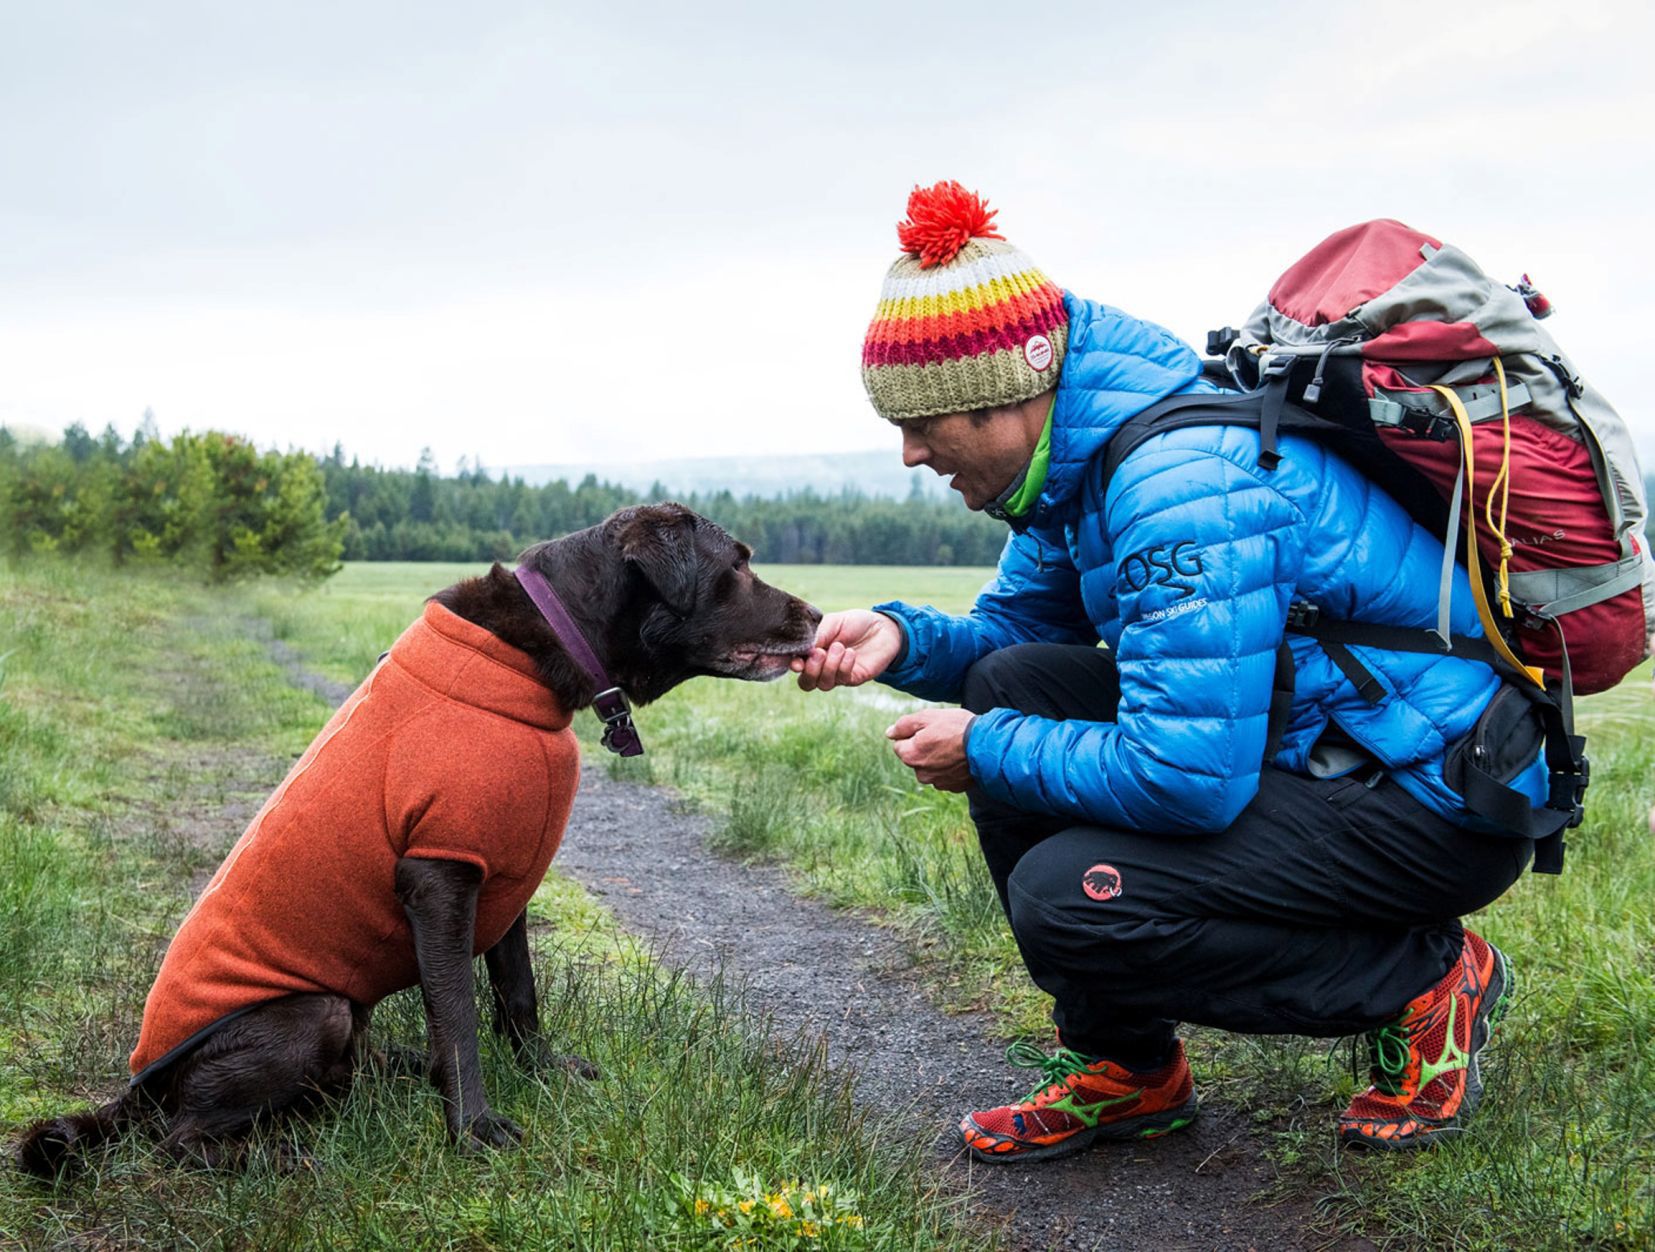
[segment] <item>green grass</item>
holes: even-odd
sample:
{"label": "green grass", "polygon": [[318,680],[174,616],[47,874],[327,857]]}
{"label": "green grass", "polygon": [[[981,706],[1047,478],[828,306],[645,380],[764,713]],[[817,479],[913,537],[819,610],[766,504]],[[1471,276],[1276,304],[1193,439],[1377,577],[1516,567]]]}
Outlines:
{"label": "green grass", "polygon": [[[1616,691],[1580,702],[1594,768],[1590,820],[1571,836],[1568,869],[1561,878],[1528,876],[1474,923],[1515,959],[1522,989],[1487,1065],[1490,1096],[1472,1134],[1420,1159],[1357,1159],[1334,1152],[1330,1127],[1354,1086],[1350,1048],[1297,1039],[1259,1039],[1193,1031],[1191,1054],[1207,1093],[1246,1108],[1271,1131],[1286,1188],[1323,1196],[1329,1223],[1403,1246],[1647,1246],[1655,1226],[1655,1083],[1655,845],[1647,826],[1655,751],[1655,707],[1646,666]],[[786,682],[765,687],[697,679],[639,714],[648,756],[612,766],[625,776],[670,784],[715,816],[728,851],[786,862],[802,888],[838,904],[873,910],[909,936],[944,1001],[992,1008],[1010,1033],[1048,1034],[1046,1000],[1028,982],[1001,917],[960,798],[919,789],[891,755],[881,733],[906,700],[880,687],[807,695]],[[422,596],[477,567],[349,566],[324,591],[303,597],[269,587],[252,594],[251,607],[274,620],[278,633],[333,676],[354,681],[417,611]],[[830,610],[902,597],[957,611],[967,606],[989,571],[766,567],[764,576]]]}
{"label": "green grass", "polygon": [[[724,1247],[724,1229],[694,1201],[753,1188],[794,1202],[828,1185],[837,1221],[810,1238],[778,1217],[766,1237],[831,1248],[917,1249],[956,1246],[953,1200],[933,1192],[920,1144],[868,1122],[813,1045],[778,1035],[718,986],[693,987],[659,970],[581,889],[553,875],[531,906],[545,1027],[560,1048],[590,1057],[604,1072],[597,1082],[523,1074],[493,1041],[485,1043],[485,1072],[495,1104],[528,1130],[522,1151],[465,1159],[447,1147],[435,1092],[412,1080],[365,1078],[332,1115],[265,1134],[244,1171],[217,1173],[164,1166],[140,1136],[97,1156],[81,1178],[53,1189],[0,1169],[0,1246],[611,1248]],[[0,569],[0,1069],[0,1120],[12,1134],[24,1121],[108,1097],[118,1089],[150,979],[199,875],[239,831],[212,827],[214,808],[268,788],[328,715],[324,703],[292,687],[243,628],[270,588],[210,592],[175,582],[36,565]],[[328,639],[345,659],[376,629],[350,627],[351,600],[327,591],[297,604],[292,631],[309,646]],[[379,1037],[416,1046],[424,1034],[417,993],[401,993],[379,1008]],[[433,583],[377,588],[392,637]],[[274,1139],[296,1133],[325,1166],[319,1174],[278,1172]]]}

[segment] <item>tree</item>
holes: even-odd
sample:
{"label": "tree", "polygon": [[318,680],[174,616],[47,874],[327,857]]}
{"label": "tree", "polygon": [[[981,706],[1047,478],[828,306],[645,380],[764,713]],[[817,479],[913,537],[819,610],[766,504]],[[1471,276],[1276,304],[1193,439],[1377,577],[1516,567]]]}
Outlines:
{"label": "tree", "polygon": [[64,430],[62,445],[64,450],[76,464],[84,464],[97,452],[97,443],[90,435],[82,423],[76,421]]}
{"label": "tree", "polygon": [[415,476],[412,494],[409,501],[408,516],[413,522],[431,522],[436,512],[435,460],[431,449],[427,447],[422,450]]}

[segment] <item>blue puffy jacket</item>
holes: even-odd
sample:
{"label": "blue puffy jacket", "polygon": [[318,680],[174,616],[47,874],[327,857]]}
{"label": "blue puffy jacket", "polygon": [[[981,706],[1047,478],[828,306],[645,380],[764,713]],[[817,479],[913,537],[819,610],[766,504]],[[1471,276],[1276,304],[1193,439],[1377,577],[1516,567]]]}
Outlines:
{"label": "blue puffy jacket", "polygon": [[[1107,643],[1120,666],[1121,696],[1116,722],[1061,721],[999,708],[975,719],[966,742],[971,774],[985,794],[1024,810],[1068,815],[1090,823],[1167,832],[1209,832],[1227,829],[1257,793],[1277,656],[1291,601],[1308,601],[1333,618],[1418,628],[1435,625],[1442,544],[1362,474],[1314,442],[1290,434],[1279,441],[1284,460],[1273,472],[1259,468],[1259,433],[1242,427],[1194,427],[1157,434],[1128,455],[1104,490],[1096,460],[1122,423],[1167,395],[1202,387],[1196,353],[1161,327],[1071,295],[1069,340],[1053,411],[1049,473],[1026,529],[1009,540],[994,578],[962,618],[898,603],[876,606],[902,623],[907,648],[881,681],[922,698],[957,702],[967,668],[988,652],[1020,642]],[[1471,729],[1501,682],[1483,663],[1452,657],[1352,648],[1389,694],[1369,704],[1316,643],[1289,635],[1297,672],[1291,715],[1273,766],[1303,774],[1315,742],[1333,721],[1424,805],[1464,825],[1479,825],[1443,778],[1444,752]],[[1454,587],[1453,631],[1481,636],[1465,571],[1459,569]],[[1538,758],[1510,784],[1537,804],[1546,798],[1545,765]]]}

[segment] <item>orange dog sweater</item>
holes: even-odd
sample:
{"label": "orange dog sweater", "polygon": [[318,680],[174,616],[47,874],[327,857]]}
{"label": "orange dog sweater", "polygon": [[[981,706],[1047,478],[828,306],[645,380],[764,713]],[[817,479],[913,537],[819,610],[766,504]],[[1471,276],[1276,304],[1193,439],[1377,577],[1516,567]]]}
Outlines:
{"label": "orange dog sweater", "polygon": [[130,1061],[134,1084],[151,1075],[230,1018],[261,1003],[291,993],[334,993],[368,1006],[419,981],[411,930],[394,888],[394,866],[404,855],[474,863],[483,875],[476,911],[475,952],[483,953],[504,935],[542,880],[562,837],[578,782],[578,750],[568,715],[537,677],[530,657],[442,607],[432,603],[328,723],[246,829],[174,936],[146,1003],[140,1036]]}

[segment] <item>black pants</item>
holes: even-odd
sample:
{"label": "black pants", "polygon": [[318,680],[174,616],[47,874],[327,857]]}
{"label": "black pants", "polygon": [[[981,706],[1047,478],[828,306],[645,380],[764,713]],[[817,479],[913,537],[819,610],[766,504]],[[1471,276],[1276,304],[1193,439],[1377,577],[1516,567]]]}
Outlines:
{"label": "black pants", "polygon": [[[969,803],[985,857],[1030,976],[1056,1000],[1053,1016],[1066,1048],[1140,1067],[1152,1066],[1169,1052],[1178,1020],[1245,1033],[1354,1034],[1389,1021],[1444,975],[1463,943],[1458,917],[1498,898],[1523,871],[1532,849],[1528,841],[1469,833],[1425,808],[1381,773],[1364,769],[1340,779],[1313,779],[1266,768],[1252,803],[1224,833],[1194,836],[1077,825],[1070,819],[1019,811],[972,793]],[[1107,651],[1034,643],[993,652],[968,671],[963,702],[974,713],[1002,707],[1060,719],[1113,720],[1119,698],[1118,672]]]}

